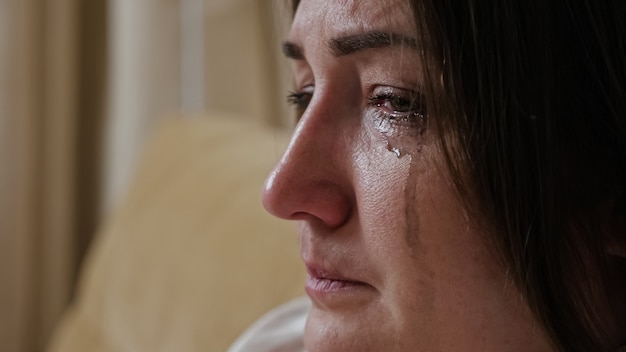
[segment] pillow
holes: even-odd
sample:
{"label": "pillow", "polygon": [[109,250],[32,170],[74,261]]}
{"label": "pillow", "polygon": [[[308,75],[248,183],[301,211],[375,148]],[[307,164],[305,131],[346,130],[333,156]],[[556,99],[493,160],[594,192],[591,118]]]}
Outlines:
{"label": "pillow", "polygon": [[266,311],[281,303],[303,294],[304,271],[300,261],[296,235],[289,223],[271,217],[260,205],[260,193],[264,179],[280,156],[286,141],[284,132],[262,127],[236,117],[223,115],[206,118],[179,118],[166,120],[157,130],[142,156],[132,185],[125,199],[99,233],[83,268],[76,300],[62,321],[50,345],[49,352],[204,351],[225,351],[241,332]]}

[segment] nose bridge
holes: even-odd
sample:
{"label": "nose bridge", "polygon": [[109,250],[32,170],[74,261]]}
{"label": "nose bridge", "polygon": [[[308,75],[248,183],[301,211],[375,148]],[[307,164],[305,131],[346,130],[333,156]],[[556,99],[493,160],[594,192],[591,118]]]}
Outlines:
{"label": "nose bridge", "polygon": [[333,179],[339,177],[330,171],[337,171],[341,166],[345,148],[344,138],[345,126],[341,126],[344,119],[342,105],[338,103],[340,97],[327,89],[322,88],[317,91],[318,95],[313,98],[297,126],[286,150],[277,167],[278,171],[290,171],[300,174],[297,181],[316,178],[321,179],[329,178]]}
{"label": "nose bridge", "polygon": [[333,156],[333,151],[337,151],[339,141],[336,134],[339,130],[336,125],[337,119],[332,119],[332,113],[328,111],[324,106],[324,101],[312,101],[310,106],[302,117],[295,130],[287,149],[284,154],[281,163],[297,165],[301,168],[306,169],[310,168],[319,169],[327,163],[322,163],[318,164],[316,159],[324,159],[328,162],[332,162]]}
{"label": "nose bridge", "polygon": [[297,126],[287,149],[267,180],[263,196],[263,204],[269,212],[279,217],[287,219],[317,219],[329,226],[337,226],[345,221],[350,205],[350,184],[348,180],[345,158],[346,154],[346,144],[341,136],[344,132],[341,125],[341,118],[333,114],[341,113],[332,108],[335,103],[332,95],[320,95],[313,99]]}

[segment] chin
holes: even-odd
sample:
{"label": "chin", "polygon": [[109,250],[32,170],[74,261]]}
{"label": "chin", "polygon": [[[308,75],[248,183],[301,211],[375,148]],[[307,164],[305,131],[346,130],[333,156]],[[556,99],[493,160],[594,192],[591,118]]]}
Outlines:
{"label": "chin", "polygon": [[398,351],[397,347],[397,341],[390,340],[390,334],[382,334],[380,333],[387,330],[376,321],[366,317],[357,315],[353,316],[320,310],[313,307],[307,320],[304,337],[304,344],[308,352],[344,352],[357,351],[361,352],[372,351]]}

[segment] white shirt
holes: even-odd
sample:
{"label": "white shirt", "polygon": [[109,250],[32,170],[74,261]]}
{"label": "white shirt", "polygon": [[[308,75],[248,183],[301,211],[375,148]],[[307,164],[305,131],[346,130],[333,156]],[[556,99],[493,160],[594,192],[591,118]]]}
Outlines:
{"label": "white shirt", "polygon": [[306,297],[301,297],[280,306],[272,310],[259,319],[244,332],[234,343],[227,352],[305,352],[303,341],[304,331],[307,316],[311,308],[311,301]]}
{"label": "white shirt", "polygon": [[[280,306],[272,310],[259,319],[242,334],[229,349],[228,352],[307,352],[304,348],[303,341],[304,330],[306,319],[311,308],[311,301],[306,297],[301,297]],[[623,346],[615,352],[626,352],[626,346]]]}

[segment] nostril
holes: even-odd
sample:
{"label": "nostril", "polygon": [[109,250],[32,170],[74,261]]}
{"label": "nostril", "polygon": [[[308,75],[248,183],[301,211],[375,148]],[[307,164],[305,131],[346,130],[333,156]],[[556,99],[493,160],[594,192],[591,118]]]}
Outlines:
{"label": "nostril", "polygon": [[262,204],[268,212],[277,217],[288,220],[308,220],[320,222],[328,227],[335,228],[346,222],[351,210],[350,198],[346,192],[339,183],[329,180],[333,178],[333,172],[309,169],[306,173],[302,172],[303,168],[296,165],[289,166],[281,163],[271,172],[266,180],[262,193]]}
{"label": "nostril", "polygon": [[335,228],[344,224],[350,216],[351,210],[350,198],[341,189],[338,184],[327,182],[320,182],[312,178],[299,177],[286,179],[278,179],[275,174],[269,177],[262,195],[262,204],[268,212],[277,217],[288,220],[300,220],[318,222],[329,228]]}

